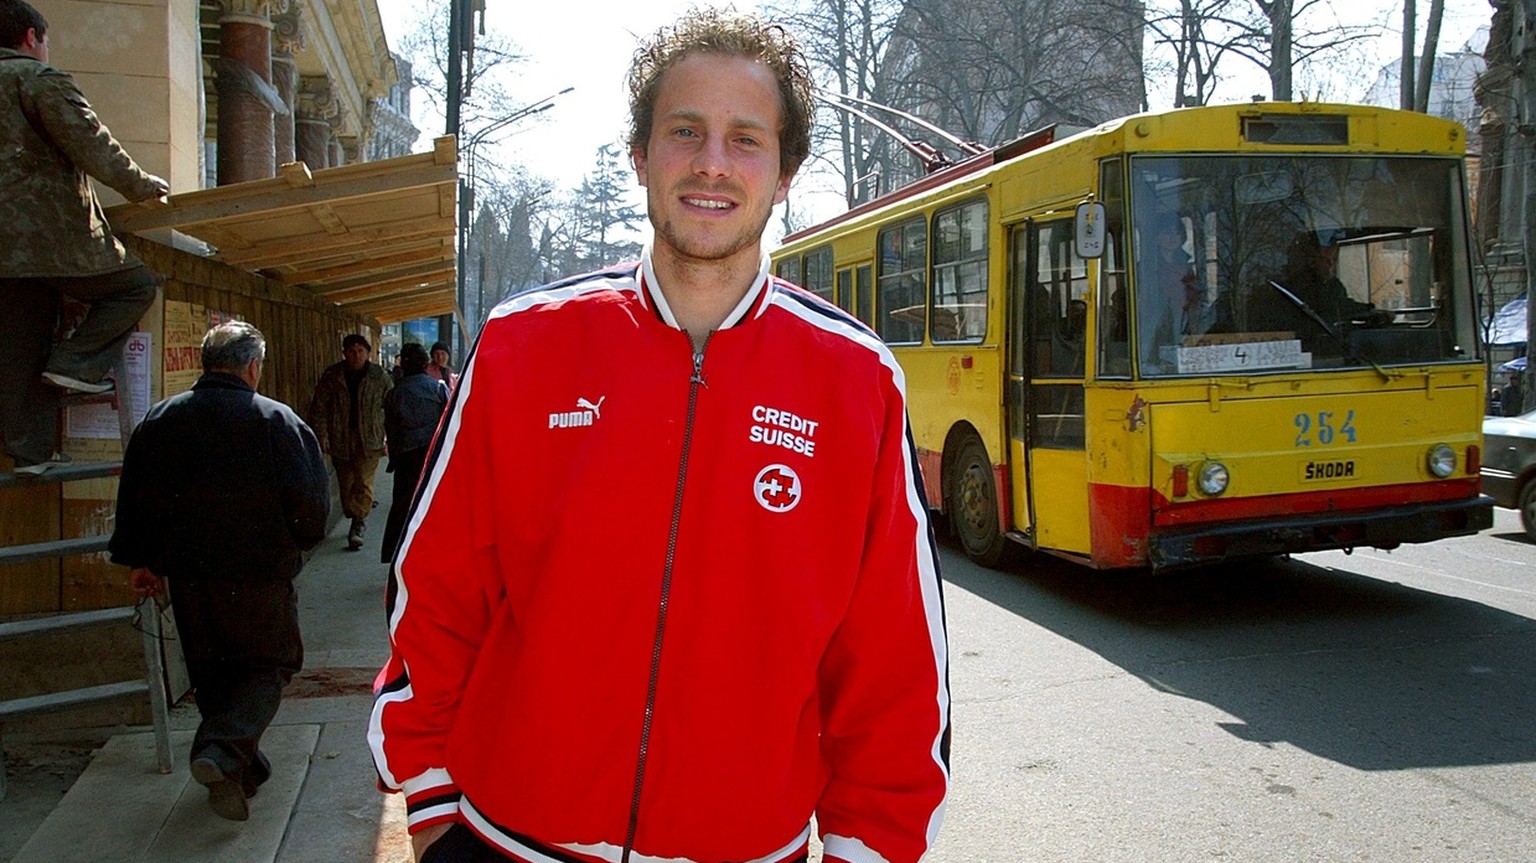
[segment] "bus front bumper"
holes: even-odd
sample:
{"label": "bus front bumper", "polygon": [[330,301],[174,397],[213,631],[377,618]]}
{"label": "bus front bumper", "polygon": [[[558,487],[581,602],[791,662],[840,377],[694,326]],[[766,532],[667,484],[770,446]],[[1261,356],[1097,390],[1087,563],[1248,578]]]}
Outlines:
{"label": "bus front bumper", "polygon": [[1449,537],[1470,535],[1492,526],[1493,499],[1483,494],[1475,498],[1397,506],[1365,512],[1340,512],[1207,525],[1156,531],[1149,539],[1149,558],[1154,570],[1181,567],[1230,559],[1362,547],[1392,548],[1405,543],[1422,543]]}

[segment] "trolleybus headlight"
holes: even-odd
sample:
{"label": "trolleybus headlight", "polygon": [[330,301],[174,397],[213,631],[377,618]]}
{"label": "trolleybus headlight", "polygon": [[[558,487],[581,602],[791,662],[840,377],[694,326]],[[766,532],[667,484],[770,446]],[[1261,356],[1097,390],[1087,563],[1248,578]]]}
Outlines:
{"label": "trolleybus headlight", "polygon": [[1198,475],[1198,486],[1201,492],[1208,496],[1217,496],[1221,494],[1227,489],[1230,478],[1229,472],[1226,466],[1220,462],[1210,461],[1201,465]]}
{"label": "trolleybus headlight", "polygon": [[1427,464],[1431,473],[1439,478],[1446,478],[1452,475],[1456,467],[1456,456],[1454,450],[1448,445],[1442,443],[1434,445],[1429,451],[1427,457]]}

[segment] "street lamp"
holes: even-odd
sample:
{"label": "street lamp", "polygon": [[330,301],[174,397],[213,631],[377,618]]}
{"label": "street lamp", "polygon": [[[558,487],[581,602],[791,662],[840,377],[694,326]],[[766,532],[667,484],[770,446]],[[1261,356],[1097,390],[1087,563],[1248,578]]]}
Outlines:
{"label": "street lamp", "polygon": [[[480,144],[485,143],[490,135],[518,121],[552,108],[555,99],[574,90],[574,86],[568,86],[491,123],[470,136],[460,152],[466,155],[466,170],[459,182],[459,215],[456,234],[457,245],[456,252],[456,287],[457,307],[460,314],[460,334],[466,348],[471,341],[465,316],[466,286],[465,262],[477,171],[477,151]],[[480,316],[481,309],[475,308],[476,318]]]}

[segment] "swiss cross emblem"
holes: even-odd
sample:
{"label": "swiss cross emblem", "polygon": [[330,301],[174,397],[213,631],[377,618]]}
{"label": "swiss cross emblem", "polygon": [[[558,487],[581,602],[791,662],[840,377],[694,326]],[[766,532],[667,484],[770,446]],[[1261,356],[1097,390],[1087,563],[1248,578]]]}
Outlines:
{"label": "swiss cross emblem", "polygon": [[802,494],[800,480],[795,471],[786,465],[775,464],[764,468],[758,474],[754,482],[754,496],[759,504],[771,512],[786,512],[794,508],[800,501]]}

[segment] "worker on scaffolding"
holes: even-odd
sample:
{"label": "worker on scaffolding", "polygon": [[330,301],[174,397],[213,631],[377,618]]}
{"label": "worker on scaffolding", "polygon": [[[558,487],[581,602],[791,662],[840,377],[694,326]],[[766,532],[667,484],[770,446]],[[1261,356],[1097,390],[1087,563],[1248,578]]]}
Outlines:
{"label": "worker on scaffolding", "polygon": [[[38,475],[69,460],[55,450],[58,440],[58,397],[62,392],[107,393],[115,386],[107,376],[138,320],[155,299],[159,280],[113,236],[89,179],[93,176],[131,201],[157,200],[168,192],[167,182],[142,170],[100,121],[70,75],[47,65],[49,50],[47,21],[25,0],[0,0],[0,133],[0,263],[0,319],[7,322],[7,338],[0,340],[0,432],[18,473]],[[91,306],[68,339],[53,343],[64,296]]]}

